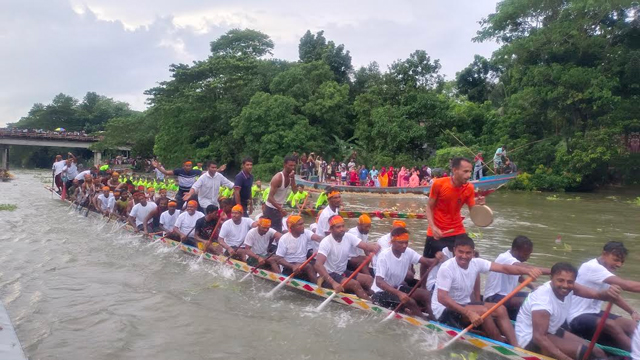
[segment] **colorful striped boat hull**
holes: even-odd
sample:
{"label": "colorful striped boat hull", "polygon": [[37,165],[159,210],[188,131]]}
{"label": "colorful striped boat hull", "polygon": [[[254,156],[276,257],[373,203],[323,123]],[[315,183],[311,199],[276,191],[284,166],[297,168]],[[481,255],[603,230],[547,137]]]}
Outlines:
{"label": "colorful striped boat hull", "polygon": [[[430,191],[430,186],[416,187],[387,187],[383,188],[360,186],[336,185],[328,183],[323,183],[308,181],[296,176],[296,183],[311,188],[321,190],[331,187],[335,188],[342,192],[368,193],[375,194],[423,194],[428,195]],[[493,190],[515,178],[517,174],[505,174],[501,175],[486,176],[481,180],[471,181],[476,191]]]}

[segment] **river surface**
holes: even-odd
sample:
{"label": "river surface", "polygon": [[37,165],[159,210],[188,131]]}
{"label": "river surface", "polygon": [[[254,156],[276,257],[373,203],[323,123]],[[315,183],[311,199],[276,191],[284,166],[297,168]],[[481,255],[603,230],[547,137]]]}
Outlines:
{"label": "river surface", "polygon": [[[320,301],[286,289],[270,301],[259,295],[273,288],[273,283],[257,280],[237,283],[243,274],[214,264],[195,265],[195,258],[154,245],[124,232],[111,232],[111,226],[95,219],[79,216],[58,200],[53,200],[42,185],[51,184],[47,172],[21,171],[14,182],[0,183],[0,203],[18,204],[16,211],[0,211],[0,297],[8,310],[29,359],[230,359],[403,359],[413,358],[450,359],[453,352],[468,355],[472,348],[455,347],[445,352],[426,353],[434,345],[435,336],[394,321],[379,326],[379,316],[333,304],[320,314],[311,311]],[[515,235],[527,235],[535,242],[531,263],[547,266],[561,260],[578,264],[598,255],[606,239],[623,240],[631,252],[619,275],[637,280],[640,272],[640,207],[628,202],[640,193],[559,194],[519,193],[499,191],[486,199],[496,215],[492,227],[480,230],[468,223],[468,229],[476,234],[478,247],[484,258],[491,259],[507,249]],[[344,195],[345,208],[355,210],[397,207],[402,210],[423,208],[427,198],[406,196],[391,198],[372,195]],[[425,220],[407,220],[414,248],[421,251],[426,227]],[[392,220],[374,220],[371,240],[388,231]],[[554,242],[559,234],[572,251]],[[640,307],[640,297],[627,295],[633,305]],[[479,358],[496,358],[482,352]]]}

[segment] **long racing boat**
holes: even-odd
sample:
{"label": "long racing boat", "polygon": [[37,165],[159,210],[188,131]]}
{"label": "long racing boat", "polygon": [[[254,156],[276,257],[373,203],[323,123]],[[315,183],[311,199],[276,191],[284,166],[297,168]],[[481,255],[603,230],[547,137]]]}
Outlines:
{"label": "long racing boat", "polygon": [[[145,241],[153,241],[163,246],[171,248],[178,247],[182,252],[194,256],[202,256],[203,260],[211,261],[245,273],[253,272],[256,277],[279,284],[286,280],[286,276],[263,269],[255,269],[241,261],[209,253],[204,253],[199,249],[155,234],[152,238],[141,238]],[[492,353],[508,359],[521,360],[551,360],[552,358],[501,342],[473,333],[468,333],[458,339],[458,341],[472,346],[478,349]],[[396,312],[395,319],[433,333],[453,337],[457,335],[462,330],[434,321],[430,321]],[[351,294],[339,293],[332,300],[348,307],[378,314],[382,320],[393,311]],[[295,278],[287,283],[286,287],[294,289],[322,299],[330,297],[334,292],[330,290],[300,279]],[[630,354],[621,350],[600,346],[605,350],[621,358],[630,358]],[[123,228],[133,232],[133,228],[124,224]],[[90,212],[91,216],[102,217],[98,213]],[[50,187],[44,186],[50,191],[57,195]]]}
{"label": "long racing boat", "polygon": [[[296,175],[296,183],[311,188],[321,190],[332,187],[342,192],[369,193],[374,194],[421,194],[428,195],[430,191],[430,186],[410,187],[373,187],[361,186],[337,185],[330,183],[308,181]],[[476,191],[494,190],[512,180],[518,175],[516,174],[504,174],[500,175],[486,176],[481,180],[469,181],[473,184]]]}

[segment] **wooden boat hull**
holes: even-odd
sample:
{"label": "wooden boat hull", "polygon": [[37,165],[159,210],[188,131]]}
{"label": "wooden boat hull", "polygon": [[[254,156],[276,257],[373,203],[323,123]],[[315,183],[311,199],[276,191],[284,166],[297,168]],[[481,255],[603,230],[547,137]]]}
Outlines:
{"label": "wooden boat hull", "polygon": [[[430,191],[430,186],[414,187],[388,187],[384,188],[360,186],[336,185],[328,183],[322,183],[309,181],[296,176],[296,183],[314,189],[323,190],[329,187],[335,188],[342,192],[366,193],[377,194],[423,194],[428,195]],[[486,176],[481,180],[471,181],[476,191],[489,190],[495,190],[500,186],[515,178],[517,174],[505,174],[501,175]]]}
{"label": "wooden boat hull", "polygon": [[[532,352],[474,334],[468,333],[458,340],[482,350],[491,352],[509,359],[532,360],[550,360],[551,358]],[[333,301],[350,307],[378,314],[381,319],[389,315],[392,310],[382,307],[351,294],[340,293],[332,299]],[[436,322],[428,321],[403,314],[397,312],[395,319],[440,334],[446,334],[452,337],[456,336],[461,330]],[[294,279],[285,285],[318,297],[326,298],[332,295],[333,291],[300,279]],[[202,260],[213,261],[246,273],[250,272],[252,268],[244,262],[213,254],[205,253]],[[160,239],[158,243],[168,247],[178,247],[184,253],[195,256],[202,256],[202,251],[197,248],[186,245],[176,241],[156,235],[147,241],[154,241]],[[286,276],[262,269],[258,269],[253,276],[277,283],[281,283],[286,280]],[[130,231],[134,231],[128,224],[125,228]],[[92,211],[91,216],[101,216]],[[51,191],[50,187],[44,186]]]}

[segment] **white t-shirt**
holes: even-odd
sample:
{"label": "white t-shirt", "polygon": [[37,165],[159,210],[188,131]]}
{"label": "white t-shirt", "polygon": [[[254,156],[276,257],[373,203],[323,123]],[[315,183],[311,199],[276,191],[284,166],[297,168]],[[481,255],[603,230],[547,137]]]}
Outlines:
{"label": "white t-shirt", "polygon": [[[579,267],[577,277],[575,282],[581,285],[588,287],[597,291],[604,291],[608,289],[610,285],[603,282],[608,278],[616,276],[608,270],[595,259],[593,259],[584,263]],[[601,312],[603,300],[589,299],[573,295],[572,306],[568,315],[568,321],[570,322],[576,317],[583,314],[595,314]]]}
{"label": "white t-shirt", "polygon": [[188,235],[189,238],[195,238],[194,231],[192,231],[195,227],[197,220],[205,216],[202,212],[197,211],[192,215],[185,211],[179,214],[175,222],[174,227],[177,227],[180,232],[185,235]]}
{"label": "white t-shirt", "polygon": [[56,176],[61,173],[66,165],[66,161],[64,160],[59,160],[61,161],[54,162],[52,166],[52,170],[54,170],[54,175]]}
{"label": "white t-shirt", "polygon": [[170,231],[172,231],[177,220],[181,212],[179,212],[181,211],[176,209],[173,215],[170,214],[168,209],[161,214],[159,222],[160,222],[161,226]]}
{"label": "white t-shirt", "polygon": [[240,246],[244,241],[247,234],[251,228],[254,221],[250,218],[242,217],[239,224],[235,224],[233,220],[225,221],[221,227],[219,237],[224,239],[227,245],[232,246]]}
{"label": "white t-shirt", "polygon": [[317,220],[317,225],[316,234],[323,236],[327,236],[330,231],[329,219],[335,215],[339,215],[339,207],[335,213],[330,206],[326,206],[321,212]]}
{"label": "white t-shirt", "polygon": [[68,179],[72,179],[76,177],[78,174],[77,167],[75,163],[75,162],[72,161],[70,166],[65,166],[63,170],[66,170],[66,176]]}
{"label": "white t-shirt", "polygon": [[90,170],[86,170],[77,174],[74,179],[77,180],[84,180],[84,178],[86,175],[90,175]]}
{"label": "white t-shirt", "polygon": [[[517,287],[519,282],[519,275],[511,275],[495,272],[490,272],[487,278],[485,285],[484,297],[486,298],[496,294],[503,295],[507,295]],[[498,256],[494,262],[500,264],[511,265],[520,262],[512,255],[510,249]]]}
{"label": "white t-shirt", "polygon": [[276,232],[276,230],[269,228],[267,232],[263,235],[260,235],[258,231],[259,229],[256,227],[249,230],[245,237],[244,244],[251,247],[252,252],[258,255],[262,255],[267,254],[267,252],[270,240],[272,239]]}
{"label": "white t-shirt", "polygon": [[[357,237],[366,244],[368,241],[368,234],[363,234],[358,230],[357,226],[348,231],[348,234],[349,233]],[[361,256],[365,255],[365,251],[359,248],[355,248],[349,255],[350,258]]]}
{"label": "white t-shirt", "polygon": [[[146,207],[139,203],[133,206],[132,211],[131,209],[130,215],[136,219],[136,226],[142,225],[144,220],[148,214],[157,208],[157,205],[153,202],[147,202]],[[149,225],[154,221],[151,217],[148,222]]]}
{"label": "white t-shirt", "polygon": [[550,316],[548,333],[553,334],[562,326],[565,321],[572,304],[572,293],[566,296],[564,302],[557,298],[550,285],[549,281],[528,295],[518,313],[515,328],[518,345],[523,348],[527,346],[533,337],[532,311],[544,310],[548,312]]}
{"label": "white t-shirt", "polygon": [[377,243],[380,247],[380,251],[373,257],[371,262],[374,270],[377,269],[377,263],[379,254],[381,254],[385,249],[390,248],[391,235],[390,233],[385,235],[378,239]]}
{"label": "white t-shirt", "polygon": [[469,304],[471,301],[470,297],[474,289],[476,278],[479,273],[485,273],[490,272],[491,262],[480,258],[472,258],[467,269],[461,268],[454,257],[448,260],[441,265],[436,278],[436,292],[432,297],[432,311],[437,320],[445,310],[445,306],[438,302],[437,289],[447,290],[452,300],[461,305]]}
{"label": "white t-shirt", "polygon": [[[405,280],[409,266],[416,264],[420,261],[421,257],[417,252],[410,248],[408,248],[397,258],[390,247],[379,254],[376,277],[381,277],[388,284],[396,289],[400,287]],[[371,288],[375,292],[383,291],[377,285],[375,279]]]}
{"label": "white t-shirt", "polygon": [[640,324],[639,324],[634,333],[632,339],[632,349],[631,354],[632,360],[640,360]]}
{"label": "white t-shirt", "polygon": [[284,258],[288,263],[303,263],[307,259],[306,257],[308,249],[308,242],[315,242],[310,238],[313,234],[309,229],[305,229],[303,234],[302,234],[296,239],[290,232],[284,235],[279,239],[276,255]]}
{"label": "white t-shirt", "polygon": [[444,260],[440,263],[435,265],[431,270],[428,275],[426,283],[426,287],[429,291],[433,291],[432,290],[435,285],[438,272],[438,271],[440,267],[444,262],[445,261],[454,257],[453,253],[446,247],[442,249],[442,251]]}
{"label": "white t-shirt", "polygon": [[101,206],[101,211],[105,211],[108,210],[112,213],[115,206],[115,197],[111,194],[109,194],[108,198],[103,195],[105,194],[101,193],[97,198],[99,200],[100,208]]}
{"label": "white t-shirt", "polygon": [[331,234],[327,236],[320,242],[319,246],[318,253],[326,256],[325,267],[329,273],[333,273],[342,274],[346,271],[349,258],[349,254],[353,247],[356,247],[361,241],[360,239],[349,233],[345,233],[341,241],[339,242],[335,240]]}

